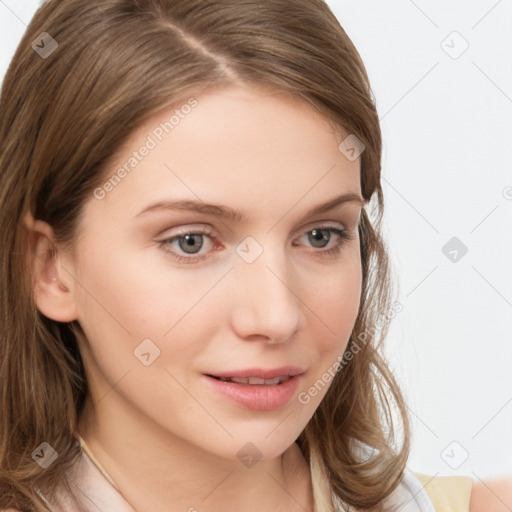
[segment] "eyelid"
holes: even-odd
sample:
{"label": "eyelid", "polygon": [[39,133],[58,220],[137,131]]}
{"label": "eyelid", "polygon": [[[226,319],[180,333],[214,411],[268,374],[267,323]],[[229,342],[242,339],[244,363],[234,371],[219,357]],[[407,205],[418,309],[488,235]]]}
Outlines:
{"label": "eyelid", "polygon": [[173,231],[167,235],[164,234],[170,230],[166,230],[158,237],[163,237],[166,239],[173,238],[186,235],[191,233],[198,234],[205,234],[213,237],[217,236],[215,231],[211,226],[207,225],[199,224],[200,225],[189,224],[189,225],[178,227],[177,231]]}
{"label": "eyelid", "polygon": [[326,228],[331,227],[341,229],[347,229],[347,225],[341,221],[329,220],[316,220],[312,221],[300,228],[299,234],[303,234],[310,231],[312,229],[320,227],[324,227]]}
{"label": "eyelid", "polygon": [[[210,236],[215,241],[217,241],[219,237],[216,231],[208,224],[190,224],[177,228],[177,231],[173,231],[167,235],[159,235],[159,238],[163,237],[162,241],[181,236],[193,233],[194,234],[204,234]],[[335,228],[350,231],[345,224],[338,221],[326,220],[325,221],[318,220],[312,221],[299,229],[298,233],[294,237],[294,238],[302,236],[315,228],[325,229],[328,228]],[[164,234],[170,230],[164,230]]]}

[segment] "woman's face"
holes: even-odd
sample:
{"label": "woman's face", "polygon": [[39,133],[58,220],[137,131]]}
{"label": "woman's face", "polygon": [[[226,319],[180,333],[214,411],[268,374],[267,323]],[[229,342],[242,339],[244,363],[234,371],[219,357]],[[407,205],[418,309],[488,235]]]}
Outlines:
{"label": "woman's face", "polygon": [[[88,339],[80,341],[96,416],[126,429],[135,423],[146,434],[157,433],[228,459],[239,457],[241,448],[252,442],[261,457],[276,457],[292,444],[309,421],[331,383],[333,365],[344,352],[358,312],[362,281],[358,224],[362,203],[353,199],[316,213],[307,213],[345,194],[361,195],[359,160],[348,159],[337,147],[348,134],[336,133],[314,109],[302,102],[263,89],[231,87],[200,95],[171,109],[163,110],[134,132],[103,183],[86,204],[73,254],[68,253],[62,264],[73,278],[70,290],[76,307],[76,317]],[[286,384],[273,385],[225,383],[205,375],[277,369],[277,375],[286,375],[290,365],[302,374]],[[239,212],[241,218],[224,213],[229,210]],[[342,239],[339,229],[353,237]],[[181,208],[170,207],[179,200]]]}

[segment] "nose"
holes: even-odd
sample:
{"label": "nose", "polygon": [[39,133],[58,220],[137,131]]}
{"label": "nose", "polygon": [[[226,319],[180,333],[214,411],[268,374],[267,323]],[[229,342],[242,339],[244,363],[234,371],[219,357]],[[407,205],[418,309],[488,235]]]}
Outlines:
{"label": "nose", "polygon": [[232,292],[232,327],[240,338],[256,341],[263,340],[269,343],[282,343],[290,340],[302,326],[305,319],[302,308],[303,304],[298,291],[299,285],[299,277],[285,260],[284,253],[279,257],[269,256],[270,250],[263,252],[254,262],[248,263],[242,260],[237,261],[232,272],[233,285]]}

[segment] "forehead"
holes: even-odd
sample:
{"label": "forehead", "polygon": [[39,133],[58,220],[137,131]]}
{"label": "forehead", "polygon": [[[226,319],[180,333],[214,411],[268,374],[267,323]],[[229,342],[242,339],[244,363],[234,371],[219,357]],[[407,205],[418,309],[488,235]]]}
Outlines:
{"label": "forehead", "polygon": [[145,206],[155,201],[176,198],[227,204],[242,211],[251,206],[261,212],[263,208],[272,205],[284,208],[300,201],[307,210],[312,204],[347,192],[360,193],[360,160],[349,161],[337,147],[347,135],[341,128],[335,129],[332,123],[305,101],[273,90],[250,86],[230,86],[187,98],[181,103],[162,110],[138,127],[125,143],[106,173],[104,184],[112,183],[101,202],[101,208],[113,211],[122,209],[125,215],[135,216]]}

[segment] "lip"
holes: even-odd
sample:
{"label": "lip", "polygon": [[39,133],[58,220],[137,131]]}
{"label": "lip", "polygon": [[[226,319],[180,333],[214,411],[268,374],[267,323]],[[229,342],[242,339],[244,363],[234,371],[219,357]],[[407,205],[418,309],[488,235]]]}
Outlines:
{"label": "lip", "polygon": [[283,367],[271,369],[252,368],[241,370],[233,370],[231,371],[210,373],[204,375],[218,377],[235,377],[239,378],[256,377],[266,379],[272,379],[277,377],[286,376],[293,377],[305,373],[302,368],[295,366],[283,366]]}
{"label": "lip", "polygon": [[[268,411],[281,408],[289,404],[296,392],[303,374],[297,374],[290,377],[287,381],[277,385],[251,385],[220,381],[210,375],[203,374],[201,377],[210,388],[246,408],[257,411]],[[260,376],[261,372],[257,375],[249,375],[249,377]],[[227,375],[220,376],[230,377],[228,376],[236,377],[237,375]],[[275,375],[275,369],[271,372]],[[273,378],[271,377],[259,377],[262,378]],[[286,375],[281,372],[280,375]]]}

